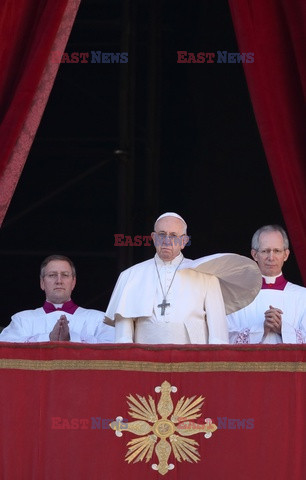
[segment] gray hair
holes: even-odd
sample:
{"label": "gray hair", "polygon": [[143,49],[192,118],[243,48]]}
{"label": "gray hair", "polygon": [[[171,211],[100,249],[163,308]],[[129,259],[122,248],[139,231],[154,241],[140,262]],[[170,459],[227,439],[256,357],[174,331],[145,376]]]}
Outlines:
{"label": "gray hair", "polygon": [[57,260],[64,261],[68,262],[72,270],[72,274],[74,278],[76,275],[76,271],[75,266],[71,259],[69,257],[62,255],[58,254],[54,254],[45,258],[41,264],[40,269],[40,276],[43,277],[44,275],[44,270],[47,265],[49,262]]}
{"label": "gray hair", "polygon": [[281,233],[282,237],[283,237],[284,249],[289,249],[289,240],[286,232],[281,226],[274,224],[276,225],[267,225],[263,226],[257,230],[254,234],[252,238],[251,244],[251,248],[257,251],[259,250],[259,238],[262,233],[267,232],[277,232]]}

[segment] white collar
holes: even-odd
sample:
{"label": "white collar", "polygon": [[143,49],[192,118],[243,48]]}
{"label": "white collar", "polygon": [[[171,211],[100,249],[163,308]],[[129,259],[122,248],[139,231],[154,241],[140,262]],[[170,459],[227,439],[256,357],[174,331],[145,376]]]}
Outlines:
{"label": "white collar", "polygon": [[169,265],[175,267],[176,267],[182,262],[183,258],[184,258],[182,253],[180,252],[173,260],[169,261],[164,261],[159,257],[157,253],[155,255],[155,260],[157,265],[160,266],[165,266]]}
{"label": "white collar", "polygon": [[282,271],[279,275],[275,276],[268,276],[262,275],[262,276],[265,280],[267,284],[275,284],[276,280],[276,278],[280,277],[281,275],[282,277]]}

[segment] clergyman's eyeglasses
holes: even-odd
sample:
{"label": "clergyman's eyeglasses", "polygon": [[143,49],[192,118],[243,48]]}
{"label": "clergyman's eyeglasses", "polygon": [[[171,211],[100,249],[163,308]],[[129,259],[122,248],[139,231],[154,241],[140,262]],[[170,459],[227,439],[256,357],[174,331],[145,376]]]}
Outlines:
{"label": "clergyman's eyeglasses", "polygon": [[46,277],[51,280],[56,280],[60,275],[60,278],[65,280],[68,279],[73,276],[73,273],[67,272],[52,272],[42,275],[45,277]]}
{"label": "clergyman's eyeglasses", "polygon": [[269,256],[272,252],[275,256],[279,256],[286,250],[284,249],[280,249],[274,248],[276,249],[266,249],[258,250],[259,253],[264,256]]}

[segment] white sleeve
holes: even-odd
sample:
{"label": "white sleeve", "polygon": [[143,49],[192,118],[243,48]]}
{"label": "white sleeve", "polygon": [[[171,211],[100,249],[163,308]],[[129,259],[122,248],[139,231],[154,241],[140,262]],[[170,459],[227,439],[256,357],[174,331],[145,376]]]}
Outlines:
{"label": "white sleeve", "polygon": [[300,321],[298,328],[297,328],[285,321],[282,322],[282,335],[283,343],[302,344],[306,343],[306,318],[305,318]]}
{"label": "white sleeve", "polygon": [[74,315],[78,315],[73,320],[72,326],[70,329],[70,341],[93,344],[102,343],[115,343],[115,331],[114,327],[108,325],[103,322],[104,318],[104,312],[95,310],[87,310],[80,307]]}
{"label": "white sleeve", "polygon": [[94,342],[90,342],[90,338],[87,337],[83,339],[81,334],[79,334],[76,332],[69,329],[70,339],[71,342],[79,343],[83,342],[88,343],[96,343]]}
{"label": "white sleeve", "polygon": [[124,318],[119,315],[116,316],[115,331],[115,342],[118,343],[133,343],[134,335],[134,319],[132,318]]}
{"label": "white sleeve", "polygon": [[[252,344],[261,343],[263,339],[264,333],[263,321],[262,323],[256,325],[252,325],[251,328],[247,327],[240,329],[233,329],[231,323],[229,325],[229,334],[230,344]],[[230,314],[233,315],[235,314]]]}
{"label": "white sleeve", "polygon": [[208,344],[228,344],[229,342],[228,328],[223,298],[220,287],[219,280],[214,276],[210,276],[208,287],[205,299],[205,307],[208,330]]}
{"label": "white sleeve", "polygon": [[96,342],[91,342],[94,343],[115,343],[115,328],[106,324],[101,321],[98,325],[95,332],[95,338]]}
{"label": "white sleeve", "polygon": [[34,335],[29,335],[29,330],[28,332],[26,328],[26,324],[16,313],[12,318],[12,319],[9,325],[5,328],[3,330],[0,335],[0,341],[7,342],[25,343],[28,342],[43,342],[50,341],[49,337],[49,333],[42,332]]}
{"label": "white sleeve", "polygon": [[252,311],[247,307],[228,315],[227,318],[229,330],[229,334],[230,344],[254,344],[259,343],[262,341],[264,333],[264,318],[254,322],[249,320],[254,316]]}

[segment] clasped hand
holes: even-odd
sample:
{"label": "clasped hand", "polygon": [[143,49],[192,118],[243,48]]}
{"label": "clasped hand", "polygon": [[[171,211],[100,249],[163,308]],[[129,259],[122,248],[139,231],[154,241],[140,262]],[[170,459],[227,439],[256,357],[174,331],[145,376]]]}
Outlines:
{"label": "clasped hand", "polygon": [[282,310],[281,310],[270,305],[268,310],[265,313],[264,329],[264,333],[265,335],[270,332],[281,334],[282,318],[282,314],[283,314]]}
{"label": "clasped hand", "polygon": [[66,317],[65,315],[61,315],[60,319],[57,321],[49,335],[50,340],[53,341],[70,341],[70,337],[69,326],[68,327],[69,322]]}

